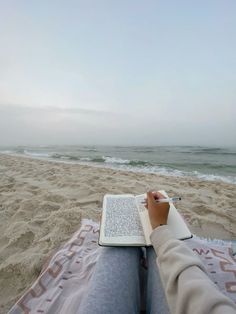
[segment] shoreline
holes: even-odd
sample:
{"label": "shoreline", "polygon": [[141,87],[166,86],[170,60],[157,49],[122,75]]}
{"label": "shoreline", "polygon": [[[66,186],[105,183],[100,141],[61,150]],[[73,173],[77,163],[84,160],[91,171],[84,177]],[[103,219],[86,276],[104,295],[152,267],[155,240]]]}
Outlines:
{"label": "shoreline", "polygon": [[122,194],[127,193],[140,194],[145,192],[147,188],[165,189],[169,196],[180,195],[182,199],[178,206],[179,211],[184,217],[192,233],[204,237],[236,240],[236,217],[235,213],[236,195],[236,188],[234,184],[201,180],[197,178],[179,177],[160,175],[152,173],[134,172],[89,165],[83,165],[76,163],[56,161],[52,161],[24,156],[0,155],[0,284],[5,287],[0,291],[0,312],[5,313],[11,306],[34,281],[40,273],[43,264],[49,255],[63,243],[69,239],[75,231],[79,229],[82,218],[89,218],[98,221],[102,204],[103,195],[107,193],[116,194]]}
{"label": "shoreline", "polygon": [[[234,183],[234,179],[229,179],[226,175],[224,176],[213,174],[209,174],[199,173],[196,175],[189,174],[192,172],[181,171],[173,168],[173,172],[163,174],[157,171],[146,171],[142,168],[134,168],[136,167],[128,168],[122,168],[122,164],[118,166],[114,166],[110,164],[103,163],[103,164],[89,162],[77,160],[69,159],[59,159],[51,157],[41,157],[35,156],[25,155],[14,153],[15,154],[10,153],[0,152],[0,155],[19,158],[24,158],[32,160],[36,160],[55,163],[70,164],[75,165],[86,166],[101,169],[109,169],[117,171],[132,173],[149,174],[153,174],[157,175],[161,177],[175,178],[198,181],[202,182],[224,183],[236,186],[236,180]],[[184,173],[181,175],[175,173]],[[212,177],[212,179],[209,178]]]}

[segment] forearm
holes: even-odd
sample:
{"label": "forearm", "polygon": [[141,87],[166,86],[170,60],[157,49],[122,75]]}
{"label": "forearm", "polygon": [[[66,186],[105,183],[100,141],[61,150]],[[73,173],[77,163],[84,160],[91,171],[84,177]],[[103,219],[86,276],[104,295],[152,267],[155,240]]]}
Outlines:
{"label": "forearm", "polygon": [[172,313],[176,313],[180,314],[187,313],[235,313],[236,309],[234,303],[221,293],[214,284],[208,277],[206,273],[203,265],[199,259],[184,242],[174,239],[167,226],[161,226],[154,230],[151,235],[151,240],[157,255],[157,263],[165,292],[168,304]]}

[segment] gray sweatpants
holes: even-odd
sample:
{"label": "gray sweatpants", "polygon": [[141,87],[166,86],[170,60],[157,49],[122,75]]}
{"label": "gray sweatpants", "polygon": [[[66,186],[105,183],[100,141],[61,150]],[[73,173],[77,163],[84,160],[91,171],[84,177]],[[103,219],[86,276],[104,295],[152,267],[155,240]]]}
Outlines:
{"label": "gray sweatpants", "polygon": [[142,269],[140,261],[143,253],[142,248],[132,247],[110,247],[108,248],[102,248],[102,252],[96,265],[95,270],[90,282],[90,287],[87,295],[84,299],[79,310],[80,314],[127,314],[131,314],[140,313],[141,305],[141,290],[145,295],[145,301],[146,313],[153,313],[167,314],[169,312],[156,263],[156,254],[152,247],[146,249],[147,265],[147,270]]}

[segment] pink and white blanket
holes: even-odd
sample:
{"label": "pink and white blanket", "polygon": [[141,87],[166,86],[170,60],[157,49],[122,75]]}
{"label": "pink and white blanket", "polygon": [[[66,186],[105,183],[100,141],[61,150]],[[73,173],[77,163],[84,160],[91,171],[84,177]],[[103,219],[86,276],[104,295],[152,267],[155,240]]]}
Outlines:
{"label": "pink and white blanket", "polygon": [[[101,249],[98,245],[99,225],[91,220],[83,220],[81,228],[73,236],[51,259],[44,268],[39,277],[32,286],[11,309],[7,314],[13,314],[44,313],[51,314],[78,313],[81,301],[88,290],[89,281],[91,277]],[[205,266],[210,277],[220,290],[236,303],[236,256],[233,256],[232,243],[228,241],[212,241],[195,237],[185,241],[200,258]]]}

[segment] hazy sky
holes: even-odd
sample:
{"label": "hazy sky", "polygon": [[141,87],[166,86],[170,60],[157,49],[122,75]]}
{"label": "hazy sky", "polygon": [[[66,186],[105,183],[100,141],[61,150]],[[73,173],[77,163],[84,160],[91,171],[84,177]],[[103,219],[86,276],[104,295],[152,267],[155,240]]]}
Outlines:
{"label": "hazy sky", "polygon": [[164,145],[236,145],[236,0],[231,0],[164,0],[160,1],[128,0],[63,0],[43,0],[37,1],[27,0],[0,0],[0,145],[55,144],[71,144]]}

